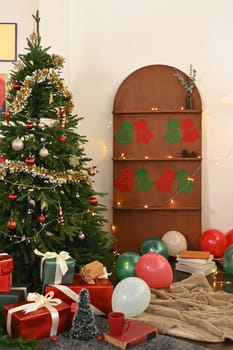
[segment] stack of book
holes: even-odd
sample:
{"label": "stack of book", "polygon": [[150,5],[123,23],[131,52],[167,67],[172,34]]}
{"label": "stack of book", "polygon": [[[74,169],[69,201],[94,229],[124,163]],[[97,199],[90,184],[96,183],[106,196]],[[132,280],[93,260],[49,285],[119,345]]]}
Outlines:
{"label": "stack of book", "polygon": [[176,270],[189,273],[198,273],[204,275],[208,275],[216,271],[217,267],[215,261],[213,260],[214,256],[207,251],[199,251],[185,250],[187,251],[183,251],[178,255],[177,256],[177,261],[175,265],[175,270]]}

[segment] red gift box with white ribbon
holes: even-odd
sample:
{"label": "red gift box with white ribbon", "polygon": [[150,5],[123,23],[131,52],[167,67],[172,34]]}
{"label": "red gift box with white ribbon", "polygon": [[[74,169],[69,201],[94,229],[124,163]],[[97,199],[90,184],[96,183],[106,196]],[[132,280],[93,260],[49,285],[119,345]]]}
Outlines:
{"label": "red gift box with white ribbon", "polygon": [[68,285],[49,285],[45,286],[45,293],[52,291],[54,292],[54,296],[61,299],[68,304],[79,301],[79,295],[80,291],[84,288],[88,290],[90,299],[91,307],[95,315],[106,315],[112,311],[111,303],[113,290],[113,286],[109,279],[105,278],[99,278],[95,280],[95,284],[89,284],[83,281],[80,274],[75,274],[74,277],[73,283]]}
{"label": "red gift box with white ribbon", "polygon": [[25,340],[34,339],[40,339],[48,337],[52,337],[69,330],[72,325],[73,314],[71,310],[71,306],[65,303],[61,300],[57,298],[53,298],[53,292],[51,291],[44,296],[37,293],[28,293],[27,303],[23,302],[7,305],[4,306],[4,320],[7,333],[9,337],[14,338],[20,337]]}

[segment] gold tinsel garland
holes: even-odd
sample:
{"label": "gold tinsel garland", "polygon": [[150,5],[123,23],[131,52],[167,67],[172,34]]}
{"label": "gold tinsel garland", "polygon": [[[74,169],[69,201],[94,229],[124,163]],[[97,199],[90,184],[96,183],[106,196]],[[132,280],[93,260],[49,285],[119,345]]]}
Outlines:
{"label": "gold tinsel garland", "polygon": [[75,171],[69,170],[65,172],[52,172],[44,168],[37,167],[36,165],[27,165],[22,162],[17,162],[9,160],[6,160],[3,166],[0,167],[0,180],[4,180],[7,170],[11,173],[22,173],[29,174],[33,176],[40,176],[43,180],[47,180],[51,183],[64,184],[68,182],[72,182],[83,181],[90,185],[91,181],[88,175]]}
{"label": "gold tinsel garland", "polygon": [[33,72],[31,76],[27,76],[24,81],[20,89],[16,93],[14,100],[11,91],[13,88],[13,83],[9,83],[7,95],[7,102],[8,100],[7,108],[11,113],[15,114],[21,111],[26,107],[27,101],[30,96],[32,89],[33,85],[37,83],[41,83],[47,80],[53,84],[57,86],[58,90],[62,92],[64,96],[67,100],[66,107],[66,111],[67,113],[71,112],[72,108],[73,108],[73,104],[71,100],[72,99],[72,95],[68,88],[64,85],[58,74],[55,69],[51,68],[45,68],[41,70],[39,69]]}

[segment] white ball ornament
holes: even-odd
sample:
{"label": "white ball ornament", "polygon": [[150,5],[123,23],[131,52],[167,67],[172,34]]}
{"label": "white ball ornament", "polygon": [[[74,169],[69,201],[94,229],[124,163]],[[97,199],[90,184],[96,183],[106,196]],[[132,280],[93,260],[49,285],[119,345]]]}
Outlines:
{"label": "white ball ornament", "polygon": [[39,155],[44,158],[47,157],[49,153],[47,148],[43,147],[42,147],[39,152]]}
{"label": "white ball ornament", "polygon": [[15,140],[13,140],[11,145],[13,150],[17,151],[21,151],[24,147],[24,143],[23,143],[22,139],[21,139],[17,137]]}

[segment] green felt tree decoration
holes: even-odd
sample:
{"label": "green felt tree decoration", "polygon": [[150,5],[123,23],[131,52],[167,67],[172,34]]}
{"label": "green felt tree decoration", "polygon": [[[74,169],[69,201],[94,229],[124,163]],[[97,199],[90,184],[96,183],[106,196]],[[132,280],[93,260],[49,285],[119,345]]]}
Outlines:
{"label": "green felt tree decoration", "polygon": [[110,246],[112,239],[112,234],[104,229],[107,223],[104,214],[107,208],[97,200],[93,204],[92,197],[104,197],[104,194],[95,192],[93,177],[96,173],[95,166],[89,165],[91,159],[85,155],[84,146],[87,141],[86,137],[79,134],[78,129],[79,123],[82,118],[73,113],[73,107],[72,94],[65,85],[61,76],[64,59],[58,55],[49,53],[50,47],[42,48],[39,30],[40,17],[38,11],[33,18],[37,27],[27,40],[26,52],[20,55],[9,75],[5,120],[0,122],[0,133],[4,139],[0,144],[0,199],[1,205],[0,228],[0,251],[4,251],[13,257],[15,267],[13,277],[13,283],[31,283],[33,291],[41,288],[39,273],[40,258],[35,256],[34,248],[43,252],[50,251],[67,251],[76,261],[76,272],[82,266],[94,260],[99,260],[110,270],[113,262],[113,258]]}
{"label": "green felt tree decoration", "polygon": [[82,340],[86,341],[97,337],[99,331],[96,325],[96,322],[95,317],[90,305],[89,293],[87,289],[83,288],[80,292],[79,297],[79,302],[78,309],[74,317],[73,323],[70,332],[70,337],[78,340]]}

